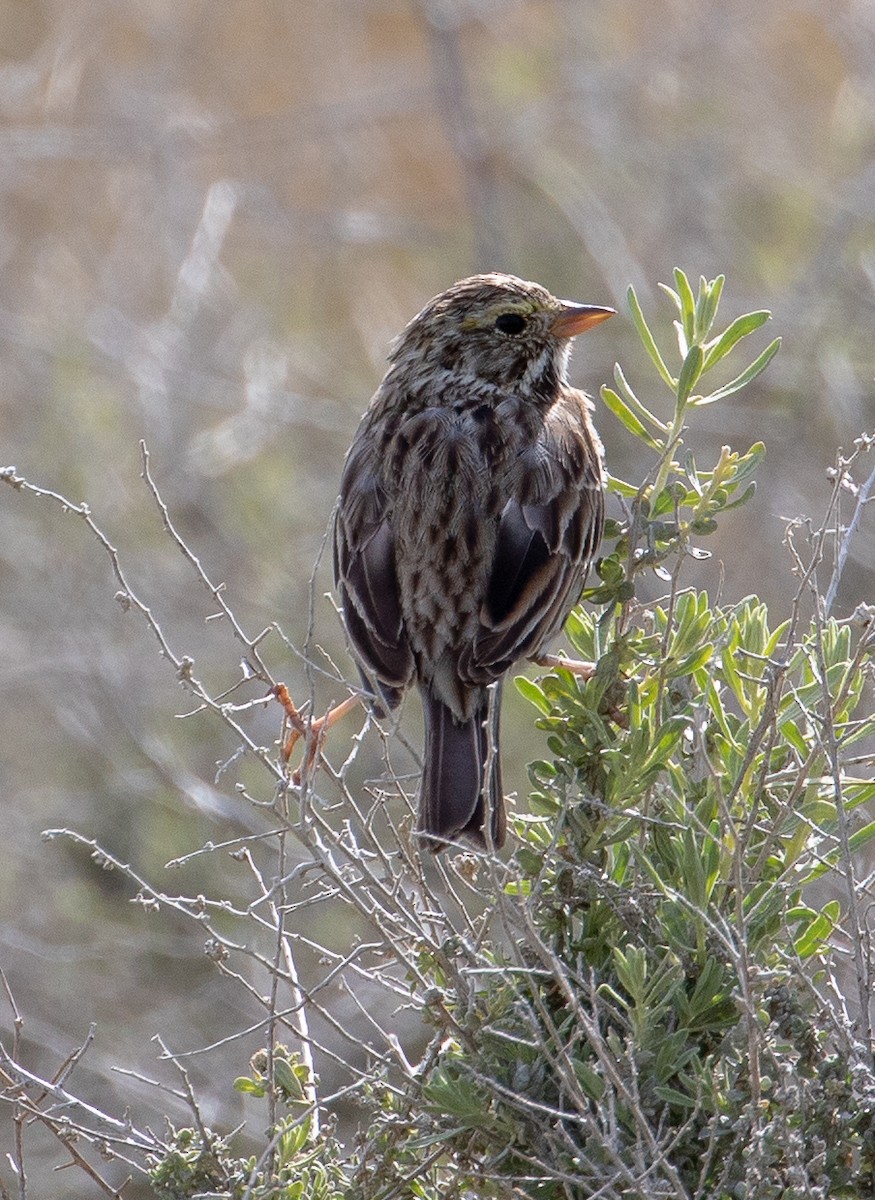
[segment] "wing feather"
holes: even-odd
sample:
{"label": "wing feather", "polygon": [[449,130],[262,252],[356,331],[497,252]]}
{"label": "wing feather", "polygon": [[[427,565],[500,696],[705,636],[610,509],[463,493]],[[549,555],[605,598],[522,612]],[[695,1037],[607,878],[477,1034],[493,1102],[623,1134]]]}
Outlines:
{"label": "wing feather", "polygon": [[591,430],[581,398],[580,408],[575,403],[556,406],[559,410],[547,423],[530,462],[523,464],[515,494],[507,501],[500,517],[495,556],[485,602],[481,610],[480,629],[461,666],[474,682],[497,677],[515,661],[538,654],[546,642],[560,630],[581,593],[590,564],[601,537],[604,518],[604,503],[599,444]]}
{"label": "wing feather", "polygon": [[344,468],[334,530],[334,569],[349,637],[366,673],[374,677],[385,699],[393,707],[400,698],[400,692],[412,678],[414,664],[404,625],[395,564],[395,551],[387,510],[386,498],[371,460],[369,439],[359,436],[354,443]]}

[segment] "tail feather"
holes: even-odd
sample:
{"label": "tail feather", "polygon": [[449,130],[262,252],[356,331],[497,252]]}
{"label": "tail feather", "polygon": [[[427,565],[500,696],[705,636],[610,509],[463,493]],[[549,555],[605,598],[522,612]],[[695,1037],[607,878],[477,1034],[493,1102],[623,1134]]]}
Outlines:
{"label": "tail feather", "polygon": [[491,731],[487,726],[491,718],[486,696],[469,720],[458,722],[450,709],[427,688],[422,688],[425,725],[425,758],[420,800],[420,827],[436,852],[448,842],[466,836],[485,847],[484,774],[489,765],[487,788],[491,818],[492,843],[498,848],[505,842],[506,820],[500,768],[498,723],[500,707],[500,694],[494,699]]}

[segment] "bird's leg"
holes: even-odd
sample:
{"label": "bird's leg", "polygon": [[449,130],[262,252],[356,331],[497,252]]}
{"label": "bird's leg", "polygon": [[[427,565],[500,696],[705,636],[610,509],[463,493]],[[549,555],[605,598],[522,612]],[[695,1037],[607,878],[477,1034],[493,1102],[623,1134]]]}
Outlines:
{"label": "bird's leg", "polygon": [[331,708],[320,718],[313,720],[305,718],[293,703],[286,684],[279,683],[270,692],[282,705],[291,730],[281,749],[282,762],[287,764],[297,742],[303,738],[305,743],[305,750],[301,765],[292,773],[292,784],[299,786],[303,777],[308,774],[322,748],[328,729],[360,703],[360,697],[356,695],[349,696],[339,704]]}
{"label": "bird's leg", "polygon": [[595,672],[596,664],[591,662],[568,659],[560,655],[544,654],[529,658],[534,664],[549,669],[562,668],[586,680],[590,679]]}

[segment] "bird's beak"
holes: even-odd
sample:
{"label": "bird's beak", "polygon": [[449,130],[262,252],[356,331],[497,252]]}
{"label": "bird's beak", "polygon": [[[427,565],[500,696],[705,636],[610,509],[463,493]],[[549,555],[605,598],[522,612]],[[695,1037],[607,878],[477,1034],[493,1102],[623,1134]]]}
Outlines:
{"label": "bird's beak", "polygon": [[551,333],[560,338],[571,338],[606,320],[617,312],[613,308],[587,305],[581,305],[563,301],[563,309],[554,320],[550,327]]}

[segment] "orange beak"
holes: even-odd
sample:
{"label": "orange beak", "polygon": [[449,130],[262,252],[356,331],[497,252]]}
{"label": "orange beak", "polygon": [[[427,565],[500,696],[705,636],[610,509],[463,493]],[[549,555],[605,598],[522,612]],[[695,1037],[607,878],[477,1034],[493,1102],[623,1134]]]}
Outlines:
{"label": "orange beak", "polygon": [[617,311],[609,307],[581,305],[563,301],[564,307],[551,324],[550,330],[556,337],[567,338],[573,337],[608,319]]}

